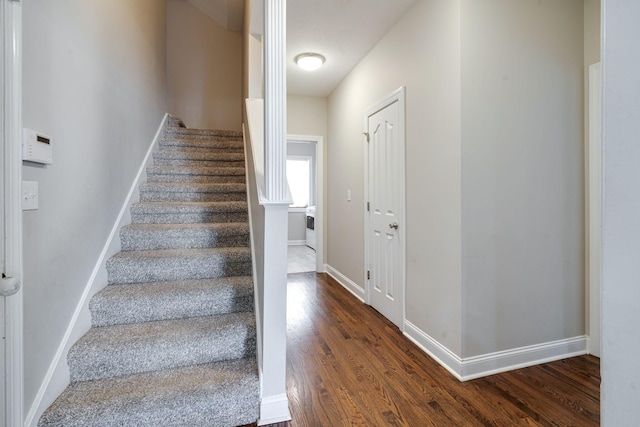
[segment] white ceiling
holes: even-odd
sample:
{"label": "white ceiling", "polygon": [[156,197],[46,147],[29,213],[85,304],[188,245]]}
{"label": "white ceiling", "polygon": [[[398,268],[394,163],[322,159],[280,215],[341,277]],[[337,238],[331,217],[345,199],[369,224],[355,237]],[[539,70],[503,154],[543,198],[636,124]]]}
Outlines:
{"label": "white ceiling", "polygon": [[[287,87],[289,94],[326,97],[389,30],[416,0],[288,0],[287,5]],[[327,61],[319,70],[312,72],[303,71],[295,65],[294,59],[299,53],[312,52],[323,54]]]}

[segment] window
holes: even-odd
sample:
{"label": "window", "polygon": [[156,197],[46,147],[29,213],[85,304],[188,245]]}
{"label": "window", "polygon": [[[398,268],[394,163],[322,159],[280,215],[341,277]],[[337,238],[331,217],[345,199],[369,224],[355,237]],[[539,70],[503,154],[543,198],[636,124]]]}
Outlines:
{"label": "window", "polygon": [[286,168],[287,178],[290,190],[293,200],[292,208],[305,208],[310,205],[311,193],[311,157],[303,156],[287,156]]}

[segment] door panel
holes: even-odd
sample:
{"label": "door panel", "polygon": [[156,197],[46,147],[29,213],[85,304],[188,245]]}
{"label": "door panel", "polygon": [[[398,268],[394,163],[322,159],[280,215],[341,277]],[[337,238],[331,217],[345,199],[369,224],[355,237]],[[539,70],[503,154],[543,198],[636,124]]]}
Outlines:
{"label": "door panel", "polygon": [[367,163],[368,178],[367,182],[369,206],[366,232],[367,236],[368,300],[369,304],[402,329],[403,317],[404,257],[403,229],[404,197],[404,135],[400,101],[396,99],[367,115],[368,148]]}

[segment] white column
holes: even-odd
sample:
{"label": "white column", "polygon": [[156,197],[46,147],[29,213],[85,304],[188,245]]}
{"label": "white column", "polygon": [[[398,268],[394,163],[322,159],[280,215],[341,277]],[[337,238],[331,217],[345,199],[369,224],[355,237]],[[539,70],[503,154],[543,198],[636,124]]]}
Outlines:
{"label": "white column", "polygon": [[264,88],[265,106],[265,181],[266,199],[272,202],[284,202],[289,201],[289,194],[286,179],[286,24],[286,0],[265,0],[264,9],[265,22],[264,29],[264,62],[265,84]]}

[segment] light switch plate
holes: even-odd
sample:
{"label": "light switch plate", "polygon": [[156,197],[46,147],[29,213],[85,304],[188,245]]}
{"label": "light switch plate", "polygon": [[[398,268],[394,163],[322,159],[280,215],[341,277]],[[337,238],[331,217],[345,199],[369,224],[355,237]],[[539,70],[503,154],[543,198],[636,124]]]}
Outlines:
{"label": "light switch plate", "polygon": [[33,210],[38,210],[38,182],[32,181],[22,181],[22,211]]}

